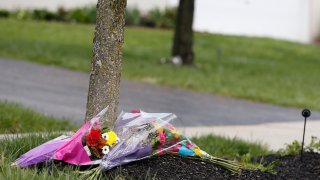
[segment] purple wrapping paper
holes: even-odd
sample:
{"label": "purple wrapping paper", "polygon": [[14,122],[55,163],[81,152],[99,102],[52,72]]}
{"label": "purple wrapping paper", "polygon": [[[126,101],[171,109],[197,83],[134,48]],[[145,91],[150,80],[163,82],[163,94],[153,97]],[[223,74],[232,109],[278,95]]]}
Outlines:
{"label": "purple wrapping paper", "polygon": [[128,163],[146,158],[152,156],[153,148],[149,138],[149,133],[157,130],[151,126],[152,122],[162,127],[175,118],[177,117],[170,113],[147,113],[140,111],[137,113],[122,113],[119,117],[115,124],[114,130],[120,139],[120,143],[116,144],[110,151],[103,159],[100,167],[105,170],[108,170],[120,165],[123,165]]}
{"label": "purple wrapping paper", "polygon": [[32,149],[26,153],[22,155],[17,159],[16,158],[15,164],[22,168],[23,168],[34,165],[38,163],[44,162],[50,159],[53,155],[56,150],[65,143],[66,143],[69,138],[69,137],[62,135],[41,145],[37,147]]}
{"label": "purple wrapping paper", "polygon": [[148,156],[152,153],[152,148],[150,144],[144,144],[140,143],[135,145],[129,144],[123,143],[125,142],[121,142],[108,154],[109,155],[104,157],[103,162],[103,167],[105,170],[112,169],[112,168],[117,166],[126,164],[131,162],[136,161],[142,158],[144,158]]}

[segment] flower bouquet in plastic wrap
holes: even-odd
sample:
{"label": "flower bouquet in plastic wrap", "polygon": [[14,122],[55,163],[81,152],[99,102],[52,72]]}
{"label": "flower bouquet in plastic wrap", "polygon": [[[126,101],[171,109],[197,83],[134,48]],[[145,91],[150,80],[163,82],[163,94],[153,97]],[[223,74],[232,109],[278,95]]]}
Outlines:
{"label": "flower bouquet in plastic wrap", "polygon": [[114,129],[115,133],[119,136],[120,141],[108,154],[103,157],[100,167],[86,172],[87,176],[92,178],[98,176],[102,170],[108,170],[131,162],[140,160],[154,156],[169,155],[180,156],[188,158],[196,158],[210,161],[211,162],[229,170],[233,172],[240,172],[241,166],[235,162],[214,157],[202,150],[200,148],[184,135],[180,134],[170,122],[177,118],[174,114],[168,113],[148,113],[137,111],[134,113],[121,113],[121,114],[115,124]]}
{"label": "flower bouquet in plastic wrap", "polygon": [[119,141],[119,139],[116,134],[112,131],[105,125],[106,123],[102,119],[108,108],[103,109],[98,115],[93,118],[85,123],[70,139],[70,140],[63,145],[57,149],[53,156],[53,159],[63,161],[71,164],[80,165],[86,165],[99,164],[103,156],[109,153],[110,149]]}
{"label": "flower bouquet in plastic wrap", "polygon": [[132,162],[155,156],[167,155],[180,156],[188,158],[195,158],[207,160],[223,167],[233,172],[237,172],[241,169],[240,165],[234,162],[214,157],[202,150],[184,135],[180,134],[171,123],[171,122],[177,118],[174,114],[168,113],[148,113],[137,110],[131,113],[121,113],[113,127],[107,127],[103,118],[107,108],[87,122],[74,134],[70,137],[59,138],[48,142],[37,147],[31,150],[16,160],[15,164],[24,168],[35,164],[53,159],[76,165],[86,165],[101,164],[97,168],[84,172],[84,176],[88,176],[94,179],[103,170],[109,170],[115,167],[123,165]]}
{"label": "flower bouquet in plastic wrap", "polygon": [[105,121],[102,120],[104,115],[107,111],[107,107],[97,115],[90,120],[85,123],[77,132],[70,137],[66,136],[61,136],[39,146],[35,148],[24,154],[17,159],[14,164],[18,166],[23,168],[32,166],[36,164],[51,160],[51,159],[58,160],[71,164],[78,165],[90,165],[97,164],[101,163],[102,157],[107,154],[114,145],[120,141],[116,134],[107,127]]}

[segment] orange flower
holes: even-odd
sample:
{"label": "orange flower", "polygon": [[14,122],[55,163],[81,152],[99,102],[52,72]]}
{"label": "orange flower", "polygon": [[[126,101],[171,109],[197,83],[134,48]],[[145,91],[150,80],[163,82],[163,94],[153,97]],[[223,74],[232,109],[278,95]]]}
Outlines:
{"label": "orange flower", "polygon": [[107,142],[107,140],[101,139],[100,139],[98,143],[98,146],[96,146],[100,149],[104,149],[103,148]]}

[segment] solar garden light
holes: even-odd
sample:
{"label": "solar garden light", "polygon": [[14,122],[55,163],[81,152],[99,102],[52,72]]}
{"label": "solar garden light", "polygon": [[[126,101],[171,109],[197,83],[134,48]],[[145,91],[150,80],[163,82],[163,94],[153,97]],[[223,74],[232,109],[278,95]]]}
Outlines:
{"label": "solar garden light", "polygon": [[307,118],[311,116],[311,111],[308,109],[304,109],[302,112],[302,116],[305,118],[304,123],[303,136],[301,149],[300,156],[300,157],[301,162],[303,158],[304,142],[305,134],[306,122]]}

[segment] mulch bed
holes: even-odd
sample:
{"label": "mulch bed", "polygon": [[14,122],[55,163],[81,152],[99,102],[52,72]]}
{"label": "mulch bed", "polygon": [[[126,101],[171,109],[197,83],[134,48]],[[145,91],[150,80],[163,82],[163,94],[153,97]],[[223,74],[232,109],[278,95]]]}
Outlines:
{"label": "mulch bed", "polygon": [[156,157],[135,162],[116,168],[106,172],[107,176],[114,176],[118,173],[124,174],[133,179],[142,179],[155,177],[155,179],[219,179],[223,180],[230,179],[281,179],[320,179],[320,154],[310,153],[305,153],[304,156],[303,161],[300,161],[299,156],[286,156],[282,157],[275,155],[269,155],[263,158],[264,159],[263,163],[266,164],[280,159],[280,163],[273,168],[277,171],[277,175],[258,171],[253,171],[246,170],[239,174],[233,174],[211,163],[198,160],[171,156]]}
{"label": "mulch bed", "polygon": [[276,160],[278,159],[281,161],[274,169],[278,172],[276,178],[277,179],[308,179],[313,180],[320,179],[320,154],[316,153],[304,153],[302,162],[300,159],[300,156],[287,156],[281,157],[273,155],[271,155],[264,157],[265,161],[265,164]]}

